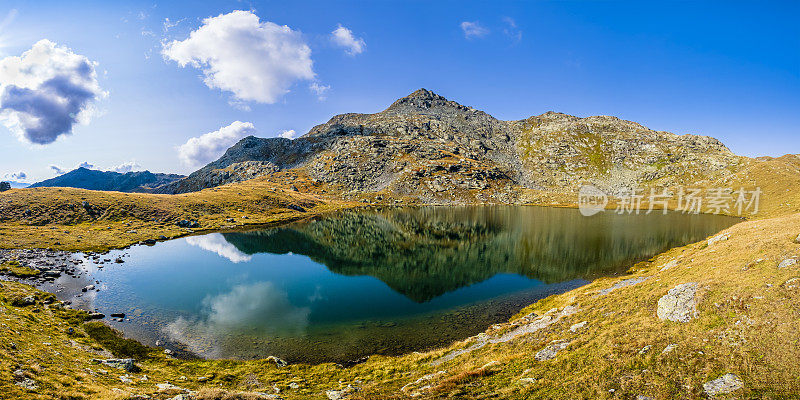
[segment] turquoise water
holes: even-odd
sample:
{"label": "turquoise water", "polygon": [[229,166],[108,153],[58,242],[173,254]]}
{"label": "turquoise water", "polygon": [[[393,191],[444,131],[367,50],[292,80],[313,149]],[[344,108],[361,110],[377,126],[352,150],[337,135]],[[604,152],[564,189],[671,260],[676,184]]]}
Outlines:
{"label": "turquoise water", "polygon": [[100,268],[87,261],[90,279],[99,281],[99,291],[82,294],[74,303],[106,313],[124,312],[129,320],[109,323],[129,336],[152,345],[156,343],[179,352],[209,358],[260,358],[273,355],[295,362],[352,361],[370,354],[396,354],[439,346],[479,333],[491,324],[504,321],[526,305],[548,295],[580,286],[595,277],[623,272],[634,263],[675,246],[698,241],[735,223],[736,219],[707,215],[617,215],[608,213],[584,218],[577,210],[534,207],[494,206],[400,209],[347,212],[261,231],[208,234],[116,251],[104,258],[123,256],[125,264],[106,264]]}

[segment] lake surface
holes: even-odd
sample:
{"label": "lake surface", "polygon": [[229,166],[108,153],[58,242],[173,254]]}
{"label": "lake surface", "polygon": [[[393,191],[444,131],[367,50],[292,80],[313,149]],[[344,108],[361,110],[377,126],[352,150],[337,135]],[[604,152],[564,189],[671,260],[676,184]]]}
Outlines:
{"label": "lake surface", "polygon": [[111,252],[102,259],[124,258],[125,263],[98,263],[85,257],[86,274],[78,279],[63,277],[56,282],[56,287],[99,282],[98,289],[71,299],[74,305],[110,314],[123,311],[129,320],[108,322],[131,338],[201,357],[249,359],[274,355],[292,362],[347,362],[372,354],[397,354],[440,346],[484,331],[490,324],[505,321],[523,307],[543,297],[578,287],[594,277],[625,272],[631,265],[667,249],[700,240],[739,221],[730,217],[685,214],[618,215],[608,212],[585,218],[577,210],[539,207],[485,206],[481,207],[428,207],[344,212],[266,230],[237,233],[215,233]]}

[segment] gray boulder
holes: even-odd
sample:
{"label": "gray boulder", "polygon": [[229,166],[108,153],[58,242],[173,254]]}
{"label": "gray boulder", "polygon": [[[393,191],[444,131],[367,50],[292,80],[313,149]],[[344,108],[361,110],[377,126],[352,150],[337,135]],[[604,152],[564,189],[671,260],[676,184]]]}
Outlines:
{"label": "gray boulder", "polygon": [[687,322],[695,316],[696,312],[695,308],[696,302],[695,298],[697,287],[697,283],[692,282],[679,285],[669,290],[667,294],[659,299],[658,304],[657,313],[658,319],[667,320],[675,322]]}
{"label": "gray boulder", "polygon": [[703,385],[704,390],[706,394],[712,397],[722,394],[726,394],[744,388],[744,382],[735,374],[728,373],[714,380],[708,382]]}
{"label": "gray boulder", "polygon": [[558,352],[566,348],[571,342],[567,341],[556,341],[543,349],[536,353],[535,358],[538,361],[544,361],[549,360],[555,358]]}
{"label": "gray boulder", "polygon": [[139,368],[135,364],[134,359],[95,359],[93,361],[100,364],[113,368],[122,369],[128,372],[138,372]]}
{"label": "gray boulder", "polygon": [[784,268],[793,266],[797,264],[797,260],[795,259],[785,259],[787,260],[783,260],[778,266],[778,268]]}

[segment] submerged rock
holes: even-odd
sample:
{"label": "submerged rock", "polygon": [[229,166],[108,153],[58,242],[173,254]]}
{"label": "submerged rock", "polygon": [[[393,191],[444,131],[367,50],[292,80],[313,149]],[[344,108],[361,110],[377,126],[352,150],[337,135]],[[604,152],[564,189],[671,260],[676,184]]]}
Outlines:
{"label": "submerged rock", "polygon": [[667,320],[675,322],[687,322],[694,317],[696,313],[695,306],[696,303],[695,298],[697,287],[697,283],[692,282],[679,285],[669,290],[667,294],[659,299],[658,304],[657,313],[658,319]]}
{"label": "submerged rock", "polygon": [[730,393],[743,388],[745,383],[735,374],[728,373],[714,380],[708,382],[703,385],[704,390],[706,394],[712,397],[717,395]]}

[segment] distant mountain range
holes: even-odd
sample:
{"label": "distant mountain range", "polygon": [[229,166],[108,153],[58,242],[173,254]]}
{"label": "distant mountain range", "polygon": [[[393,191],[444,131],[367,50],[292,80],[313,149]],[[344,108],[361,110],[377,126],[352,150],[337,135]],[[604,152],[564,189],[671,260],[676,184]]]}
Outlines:
{"label": "distant mountain range", "polygon": [[30,185],[31,188],[38,187],[69,187],[95,190],[129,192],[151,192],[156,188],[182,179],[185,176],[174,174],[152,173],[148,171],[141,171],[124,173],[94,170],[81,167],[59,176]]}

